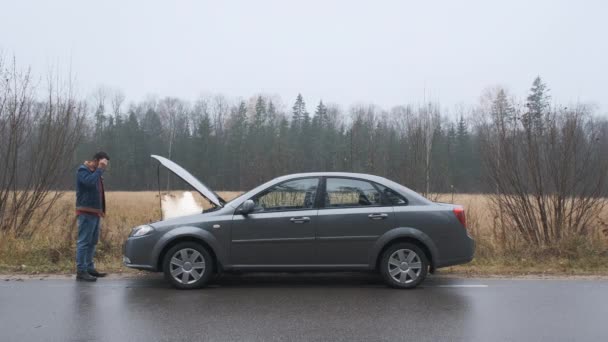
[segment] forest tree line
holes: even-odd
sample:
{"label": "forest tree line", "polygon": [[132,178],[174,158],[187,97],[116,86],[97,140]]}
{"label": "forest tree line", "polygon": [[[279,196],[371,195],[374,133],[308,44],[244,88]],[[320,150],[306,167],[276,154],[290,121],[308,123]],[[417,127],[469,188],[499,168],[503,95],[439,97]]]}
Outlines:
{"label": "forest tree line", "polygon": [[[221,95],[203,97],[192,104],[177,98],[150,99],[124,108],[124,96],[101,89],[95,95],[94,111],[86,118],[84,140],[77,148],[74,166],[99,149],[111,155],[111,168],[106,174],[108,188],[114,190],[154,190],[158,188],[156,162],[150,158],[150,154],[158,154],[174,160],[211,187],[218,190],[246,190],[262,182],[284,174],[315,171],[343,171],[369,173],[384,176],[402,183],[422,192],[481,192],[489,189],[482,183],[478,136],[471,124],[470,112],[453,118],[443,115],[438,104],[398,106],[388,111],[373,105],[354,105],[346,111],[335,105],[327,105],[321,100],[311,111],[300,93],[288,110],[278,108],[277,97],[257,96],[246,100],[232,101]],[[167,186],[164,176],[160,184],[163,189]]]}
{"label": "forest tree line", "polygon": [[[340,171],[369,173],[387,177],[423,193],[452,192],[494,192],[494,184],[489,183],[482,157],[482,137],[487,137],[485,122],[497,119],[497,115],[507,115],[519,121],[532,111],[535,99],[548,102],[540,106],[540,116],[569,109],[549,104],[549,90],[538,77],[527,99],[521,104],[502,89],[487,92],[478,106],[447,114],[435,103],[397,106],[387,110],[374,105],[354,105],[345,110],[336,105],[327,105],[322,101],[312,106],[307,105],[303,96],[298,94],[292,105],[284,106],[279,98],[260,95],[246,100],[233,100],[221,95],[202,97],[193,103],[173,97],[153,98],[126,106],[122,92],[100,88],[96,93],[85,118],[83,139],[76,151],[75,164],[79,163],[97,150],[104,150],[111,155],[111,169],[106,175],[108,188],[114,190],[152,190],[158,187],[156,164],[149,156],[154,153],[172,159],[215,190],[246,190],[262,182],[284,174],[314,171]],[[605,142],[607,118],[594,118],[589,108],[580,105],[577,109],[602,129],[596,138]],[[508,108],[509,113],[496,113],[498,105]],[[163,179],[160,187],[172,186]]]}

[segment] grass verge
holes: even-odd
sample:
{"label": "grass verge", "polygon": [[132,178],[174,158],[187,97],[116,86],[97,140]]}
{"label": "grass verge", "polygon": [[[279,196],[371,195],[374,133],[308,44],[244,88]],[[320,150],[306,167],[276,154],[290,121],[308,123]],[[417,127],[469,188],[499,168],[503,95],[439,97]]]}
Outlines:
{"label": "grass verge", "polygon": [[[541,249],[514,244],[507,248],[497,237],[493,228],[493,219],[485,209],[488,199],[482,195],[456,195],[453,202],[465,205],[469,224],[469,232],[475,237],[477,244],[476,256],[472,263],[441,269],[440,273],[481,276],[503,275],[508,276],[543,275],[608,275],[608,250],[605,237],[599,236],[593,241],[582,239],[570,239],[557,246]],[[10,234],[0,235],[0,274],[41,274],[56,273],[60,274],[73,273],[75,268],[75,249],[76,225],[73,207],[74,194],[67,192],[47,217],[37,218],[30,228],[36,232],[29,238],[18,238]],[[141,224],[157,220],[160,216],[157,193],[153,192],[107,192],[108,214],[102,224],[102,231],[95,262],[100,270],[116,273],[139,273],[122,265],[122,245],[131,228]],[[221,197],[228,199],[238,196],[238,192],[221,192]]]}

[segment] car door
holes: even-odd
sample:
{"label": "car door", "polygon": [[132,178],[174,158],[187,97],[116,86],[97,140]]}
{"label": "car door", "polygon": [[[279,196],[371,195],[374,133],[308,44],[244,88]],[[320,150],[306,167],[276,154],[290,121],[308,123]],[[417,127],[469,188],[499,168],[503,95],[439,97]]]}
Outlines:
{"label": "car door", "polygon": [[391,205],[387,205],[375,184],[365,180],[350,178],[329,177],[325,179],[324,198],[318,212],[317,229],[316,235],[318,262],[325,265],[336,265],[367,266],[370,248],[381,235],[393,227],[394,223],[394,213]]}
{"label": "car door", "polygon": [[256,205],[253,212],[247,215],[237,214],[233,215],[231,245],[231,262],[235,268],[244,267],[271,268],[312,264],[314,259],[315,228],[317,217],[317,210],[315,203],[317,196],[319,181],[319,177],[307,177],[283,182],[257,194],[252,199]]}

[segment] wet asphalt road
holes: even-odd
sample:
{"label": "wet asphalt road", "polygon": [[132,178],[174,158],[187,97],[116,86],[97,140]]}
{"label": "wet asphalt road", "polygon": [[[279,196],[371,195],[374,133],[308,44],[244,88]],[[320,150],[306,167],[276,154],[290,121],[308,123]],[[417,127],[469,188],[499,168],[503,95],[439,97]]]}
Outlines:
{"label": "wet asphalt road", "polygon": [[229,341],[277,340],[326,341],[608,341],[608,280],[513,280],[429,278],[422,288],[408,291],[387,289],[374,275],[363,274],[293,275],[259,275],[223,276],[205,290],[179,291],[169,288],[158,275],[143,279],[104,279],[92,284],[70,280],[0,281],[0,341]]}

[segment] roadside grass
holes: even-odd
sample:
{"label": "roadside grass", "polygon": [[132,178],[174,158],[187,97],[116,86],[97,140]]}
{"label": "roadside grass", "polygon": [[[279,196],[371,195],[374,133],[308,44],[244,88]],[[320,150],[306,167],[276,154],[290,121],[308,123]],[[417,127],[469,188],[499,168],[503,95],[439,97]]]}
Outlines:
{"label": "roadside grass", "polygon": [[[475,239],[477,244],[475,260],[468,264],[441,269],[440,273],[451,273],[475,276],[504,275],[608,275],[608,242],[601,230],[608,219],[608,210],[603,212],[597,223],[598,228],[592,239],[582,238],[574,238],[564,241],[559,245],[546,248],[531,248],[513,241],[505,241],[504,237],[494,228],[496,219],[488,208],[489,200],[487,195],[457,194],[453,196],[453,202],[465,205],[469,232]],[[10,234],[0,235],[0,273],[36,274],[41,273],[74,273],[75,264],[76,220],[74,210],[74,192],[66,192],[53,209],[44,217],[37,217],[28,229],[34,231],[31,238],[17,238]],[[122,245],[132,228],[138,225],[156,221],[160,218],[160,212],[158,192],[107,192],[107,215],[102,222],[101,236],[97,251],[96,262],[98,269],[115,273],[139,273],[122,265]],[[238,196],[240,192],[220,192],[220,196],[228,200]],[[438,201],[452,202],[452,196],[448,194],[438,195]],[[200,204],[207,208],[207,203],[195,193],[195,197]]]}

